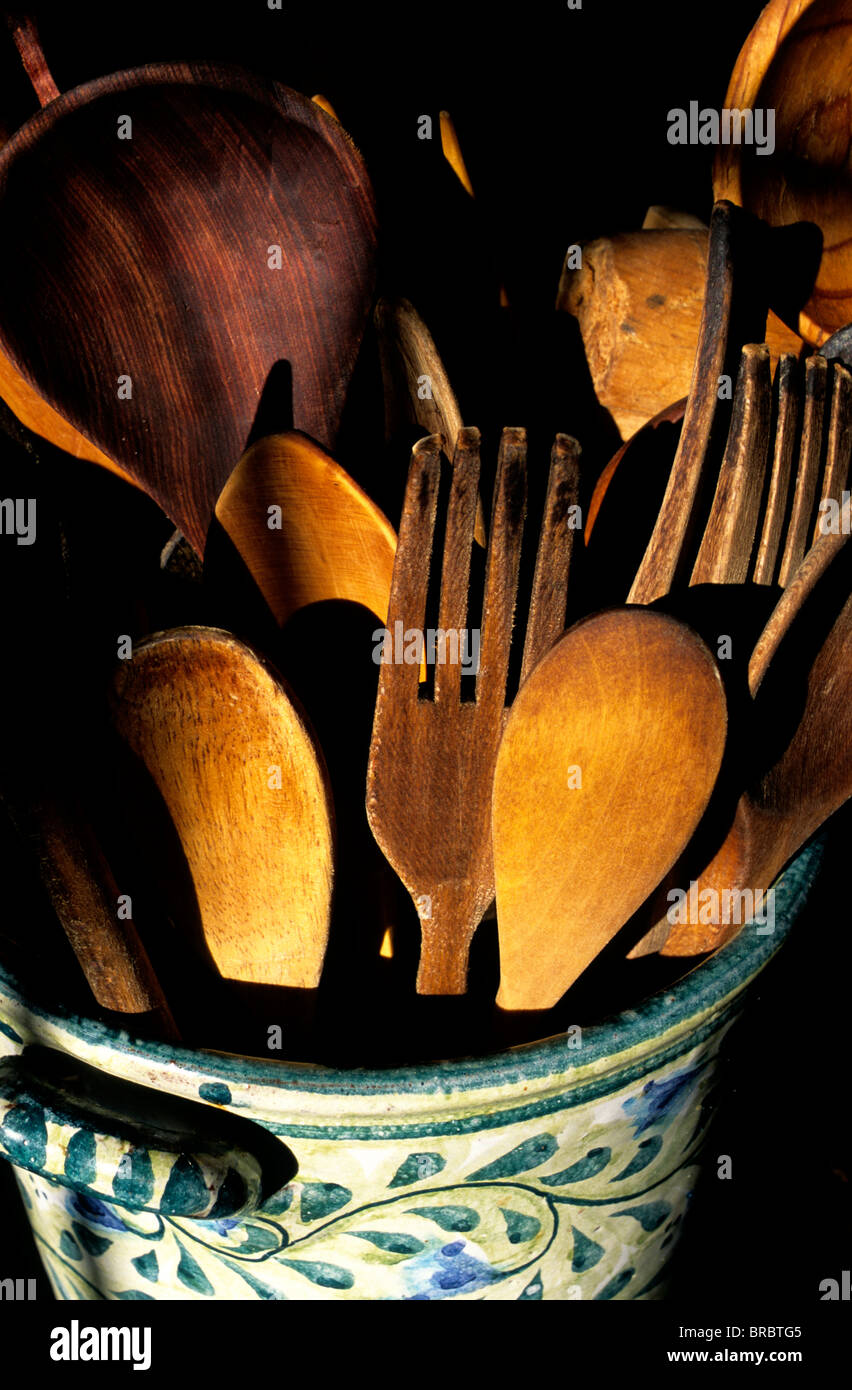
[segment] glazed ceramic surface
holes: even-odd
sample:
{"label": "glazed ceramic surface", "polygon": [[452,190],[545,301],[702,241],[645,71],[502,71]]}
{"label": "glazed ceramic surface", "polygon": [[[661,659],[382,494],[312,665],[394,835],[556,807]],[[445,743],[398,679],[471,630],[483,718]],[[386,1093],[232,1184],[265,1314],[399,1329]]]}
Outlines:
{"label": "glazed ceramic surface", "polygon": [[[141,1044],[97,1024],[38,1012],[0,973],[0,1153],[13,1162],[38,1247],[56,1296],[68,1299],[406,1299],[596,1300],[661,1298],[666,1290],[666,1272],[698,1174],[702,1143],[716,1103],[717,1058],[751,981],[775,951],[798,915],[820,863],[818,843],[799,856],[776,886],[775,932],[762,934],[756,923],[668,991],[600,1026],[488,1058],[381,1072],[343,1072]],[[117,1096],[126,1082],[178,1098],[214,1133],[208,1143],[190,1117],[124,1130],[109,1117],[116,1110],[38,1087],[40,1048],[56,1049],[118,1079]],[[295,1175],[282,1183],[250,1136],[259,1126],[268,1149],[270,1133]],[[226,1112],[245,1121],[244,1133],[217,1144],[214,1131]]]}

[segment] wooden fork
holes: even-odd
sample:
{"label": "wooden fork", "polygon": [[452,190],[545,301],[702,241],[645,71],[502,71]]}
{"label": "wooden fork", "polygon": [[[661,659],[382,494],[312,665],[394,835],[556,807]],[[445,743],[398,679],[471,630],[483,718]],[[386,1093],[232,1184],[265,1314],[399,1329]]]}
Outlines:
{"label": "wooden fork", "polygon": [[[505,697],[526,502],[526,433],[521,429],[505,429],[501,440],[488,545],[479,663],[474,701],[461,700],[461,663],[436,661],[433,699],[418,699],[420,656],[413,638],[411,663],[382,662],[367,776],[367,815],[376,840],[414,900],[421,922],[422,944],[416,991],[422,994],[464,994],[469,948],[475,929],[495,894],[491,838],[491,793],[497,751],[507,716]],[[569,501],[576,498],[577,443],[558,435],[553,450],[523,661],[524,673],[549,649],[564,627],[572,534],[568,522]],[[439,479],[441,439],[433,434],[413,449],[402,515],[387,624],[389,633],[423,633]],[[445,534],[438,630],[461,634],[468,618],[468,590],[479,475],[479,431],[461,429],[455,452]]]}
{"label": "wooden fork", "polygon": [[[713,504],[691,582],[777,584],[786,587],[802,569],[802,562],[821,532],[818,499],[840,502],[849,477],[852,448],[852,375],[839,361],[829,365],[818,355],[807,360],[804,371],[804,404],[801,398],[801,373],[794,357],[781,357],[776,375],[775,431],[769,427],[768,349],[752,345],[744,348],[729,438]],[[672,928],[663,918],[629,952],[630,959],[667,947],[666,954],[677,954],[696,935],[690,926]],[[798,422],[801,416],[801,439],[797,472],[792,478]],[[773,456],[768,487],[764,488],[764,474],[770,451]],[[775,613],[787,612],[782,598]],[[761,526],[761,494],[766,492]],[[728,841],[717,857],[722,862]],[[767,631],[775,630],[771,618]]]}

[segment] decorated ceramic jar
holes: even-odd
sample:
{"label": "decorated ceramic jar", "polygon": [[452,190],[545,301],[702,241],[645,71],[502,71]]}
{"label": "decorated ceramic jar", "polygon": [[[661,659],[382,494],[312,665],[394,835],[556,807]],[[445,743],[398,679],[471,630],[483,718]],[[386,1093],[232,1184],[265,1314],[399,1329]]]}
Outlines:
{"label": "decorated ceramic jar", "polygon": [[816,875],[822,848],[818,843],[799,856],[776,886],[774,931],[753,924],[668,990],[582,1034],[557,1037],[488,1057],[383,1071],[341,1071],[139,1042],[101,1024],[36,1008],[0,972],[0,1154],[13,1163],[36,1243],[56,1296],[66,1299],[459,1299],[560,1300],[658,1299],[665,1295],[667,1270],[700,1169],[703,1142],[716,1105],[717,1061],[753,981],[790,931]]}

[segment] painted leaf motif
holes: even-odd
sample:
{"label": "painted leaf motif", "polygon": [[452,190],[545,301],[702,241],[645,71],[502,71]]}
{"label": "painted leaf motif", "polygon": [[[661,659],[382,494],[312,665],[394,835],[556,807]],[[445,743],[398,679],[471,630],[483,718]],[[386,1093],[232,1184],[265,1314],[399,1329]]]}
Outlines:
{"label": "painted leaf motif", "polygon": [[468,1175],[466,1182],[492,1181],[512,1177],[537,1167],[549,1159],[556,1151],[558,1146],[555,1137],[548,1133],[543,1133],[525,1141],[497,1159]]}
{"label": "painted leaf motif", "polygon": [[568,1168],[554,1174],[541,1175],[538,1180],[545,1186],[558,1186],[587,1181],[597,1176],[609,1164],[612,1155],[610,1147],[597,1147],[588,1151],[586,1155]]}
{"label": "painted leaf motif", "polygon": [[[475,1294],[533,1264],[546,1251],[555,1232],[555,1217],[548,1197],[514,1182],[430,1191],[431,1203],[413,1207],[410,1194],[344,1215],[311,1235],[293,1241],[281,1262],[319,1283],[321,1279],[307,1270],[308,1264],[336,1279],[347,1272],[357,1296],[360,1281],[369,1299],[433,1300]],[[328,1280],[326,1287],[346,1287]]]}
{"label": "painted leaf motif", "polygon": [[659,1135],[654,1135],[640,1142],[636,1154],[624,1168],[612,1178],[610,1182],[619,1182],[633,1176],[647,1167],[657,1156],[663,1146],[663,1137]]}
{"label": "painted leaf motif", "polygon": [[192,1291],[207,1296],[212,1296],[215,1290],[198,1263],[180,1242],[177,1242],[180,1253],[180,1258],[177,1270],[177,1278],[186,1287]]}
{"label": "painted leaf motif", "polygon": [[409,1155],[398,1168],[388,1185],[391,1188],[405,1186],[420,1182],[434,1176],[442,1170],[446,1163],[446,1159],[439,1154],[431,1152],[416,1152]]}
{"label": "painted leaf motif", "polygon": [[479,1223],[480,1218],[478,1213],[469,1206],[449,1205],[441,1206],[426,1206],[409,1209],[415,1214],[424,1216],[433,1221],[444,1230],[450,1232],[465,1232],[473,1230]]}

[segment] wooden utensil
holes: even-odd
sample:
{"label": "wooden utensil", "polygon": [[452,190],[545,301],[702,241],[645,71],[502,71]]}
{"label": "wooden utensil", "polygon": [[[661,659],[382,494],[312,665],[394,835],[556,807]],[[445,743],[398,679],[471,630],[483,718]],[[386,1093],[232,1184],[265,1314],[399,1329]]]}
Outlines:
{"label": "wooden utensil", "polygon": [[[708,229],[665,228],[645,229],[584,244],[581,268],[563,267],[556,306],[578,320],[597,399],[612,415],[623,439],[628,440],[640,427],[689,392],[699,338],[708,259]],[[770,311],[765,331],[773,366],[781,352],[798,353],[802,347],[801,340]]]}
{"label": "wooden utensil", "polygon": [[501,977],[497,1003],[504,1009],[544,1009],[552,1006],[655,888],[690,838],[710,798],[722,758],[727,724],[725,697],[717,667],[707,648],[691,630],[666,615],[638,609],[609,611],[579,622],[558,641],[520,690],[508,718],[495,770],[492,817]]}
{"label": "wooden utensil", "polygon": [[[735,407],[735,425],[726,455],[737,461],[735,471],[723,470],[700,552],[702,569],[692,582],[782,584],[789,582],[782,562],[795,543],[804,547],[814,509],[822,460],[819,442],[823,434],[821,409],[826,397],[825,364],[818,358],[808,359],[805,375],[807,392],[796,491],[788,498],[794,447],[799,438],[797,424],[802,414],[800,370],[792,357],[781,359],[776,377],[775,436],[771,446],[772,464],[761,529],[759,525],[760,496],[767,453],[766,382],[755,381],[746,393],[758,391],[751,408],[752,427],[746,427],[746,401]],[[849,436],[852,425],[852,381],[842,364],[832,364],[830,446],[823,475],[822,492],[840,502],[849,469]],[[783,623],[790,622],[792,595],[798,605],[804,591],[800,577],[791,596],[782,599],[757,644],[751,664]],[[631,959],[660,950],[672,932],[671,922],[664,916],[628,952]],[[752,362],[752,373],[766,371],[754,348],[744,350],[744,362]],[[802,495],[810,499],[806,508],[798,504]],[[823,549],[821,563],[825,563],[830,553]]]}
{"label": "wooden utensil", "polygon": [[[718,911],[728,892],[730,904],[749,903],[759,915],[766,910],[763,896],[786,863],[808,839],[852,794],[852,726],[852,546],[848,545],[852,520],[848,500],[844,509],[844,531],[822,536],[805,558],[774,613],[750,662],[749,684],[754,700],[755,741],[764,755],[768,746],[770,767],[761,766],[737,805],[734,821],[722,847],[697,880],[694,892],[683,906],[684,920],[675,921],[661,954],[691,955],[714,949],[735,935],[751,912]],[[806,691],[802,691],[802,672],[807,671]]]}
{"label": "wooden utensil", "polygon": [[[503,430],[488,553],[476,700],[462,703],[460,660],[435,663],[434,700],[418,700],[420,652],[412,663],[385,661],[381,666],[367,778],[367,814],[375,839],[416,903],[421,921],[422,943],[416,990],[423,995],[465,993],[469,943],[494,894],[489,819],[491,777],[505,715],[505,692],[526,498],[525,436],[522,430]],[[440,467],[440,436],[431,436],[414,447],[407,483],[387,626],[424,634],[426,598]],[[445,539],[438,629],[460,635],[466,630],[469,573],[479,472],[479,432],[464,428],[457,441]]]}
{"label": "wooden utensil", "polygon": [[[388,662],[381,665],[368,772],[367,813],[375,838],[413,898],[421,919],[422,947],[416,989],[423,994],[465,992],[469,941],[494,895],[490,829],[490,801],[495,755],[506,717],[505,695],[526,496],[526,450],[524,430],[503,430],[490,531],[475,700],[461,701],[461,664],[438,660],[434,668],[434,699],[418,699],[417,647],[412,645],[411,664]],[[523,663],[529,669],[555,639],[564,624],[568,562],[572,540],[565,498],[575,495],[577,445],[561,435],[554,446]],[[423,632],[440,467],[440,436],[416,444],[408,477],[388,620],[392,632],[398,623],[406,633]],[[456,447],[444,545],[438,630],[460,633],[473,615],[468,614],[468,582],[479,473],[479,432],[463,428]]]}
{"label": "wooden utensil", "polygon": [[[20,422],[32,432],[73,456],[96,463],[121,477],[134,486],[138,485],[117,463],[106,455],[50,406],[24,378],[7,358],[0,351],[0,395]],[[60,95],[43,53],[35,20],[30,14],[7,13],[6,23],[41,107]],[[7,143],[8,136],[1,143]]]}
{"label": "wooden utensil", "polygon": [[719,422],[718,382],[725,372],[733,310],[734,283],[733,266],[734,211],[728,204],[716,203],[712,213],[707,268],[707,286],[689,396],[676,454],[660,511],[628,597],[630,603],[650,603],[668,593],[682,568],[685,547],[693,522],[693,514],[702,481],[706,487],[707,458],[714,421]]}
{"label": "wooden utensil", "polygon": [[315,103],[287,88],[219,64],[158,64],[97,80],[48,103],[0,152],[0,351],[31,389],[153,496],[201,554],[216,499],[249,434],[258,398],[273,364],[285,358],[292,367],[293,423],[330,448],[334,440],[372,295],[375,243],[375,205],[363,162],[341,127]]}
{"label": "wooden utensil", "polygon": [[6,779],[1,796],[18,831],[31,846],[38,861],[41,878],[58,919],[70,943],[97,1003],[104,1009],[134,1016],[145,1015],[145,1034],[169,1041],[179,1041],[179,1034],[151,962],[131,918],[127,916],[121,894],[96,837],[74,793],[60,795],[42,774],[40,789],[34,786],[31,758],[29,781],[13,790]]}
{"label": "wooden utensil", "polygon": [[[228,480],[216,504],[215,515],[247,567],[279,627],[297,610],[322,600],[341,599],[365,606],[384,624],[387,614],[397,535],[386,517],[345,471],[312,440],[297,431],[263,437],[247,450]],[[209,552],[204,561],[209,571]]]}
{"label": "wooden utensil", "polygon": [[[379,299],[373,318],[379,343],[385,403],[385,432],[388,440],[407,422],[422,428],[426,434],[440,434],[446,456],[452,460],[458,435],[463,423],[459,406],[428,328],[409,301]],[[482,504],[478,499],[475,532],[476,542],[484,547],[487,542]]]}
{"label": "wooden utensil", "polygon": [[154,635],[138,645],[114,677],[111,712],[116,729],[152,779],[177,833],[190,875],[204,938],[221,976],[229,979],[310,989],[319,982],[328,936],[333,869],[333,813],[322,755],[304,717],[280,678],[251,649],[223,630],[186,628]]}
{"label": "wooden utensil", "polygon": [[852,54],[852,4],[847,0],[769,0],[738,54],[723,106],[735,112],[771,111],[774,124],[772,152],[745,141],[722,143],[717,149],[713,174],[714,195],[748,207],[775,227],[804,222],[816,225],[823,234],[822,254],[812,294],[799,315],[798,332],[809,342],[819,347],[830,334],[852,320],[852,199],[848,186],[847,155],[852,127],[848,106],[848,77]]}

